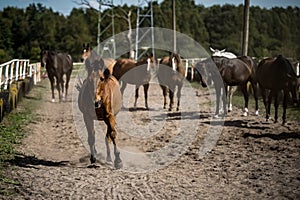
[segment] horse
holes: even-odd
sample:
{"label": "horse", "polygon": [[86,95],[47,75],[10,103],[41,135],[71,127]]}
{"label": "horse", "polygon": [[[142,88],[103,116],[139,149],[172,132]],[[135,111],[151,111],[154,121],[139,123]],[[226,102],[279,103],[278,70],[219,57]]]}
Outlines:
{"label": "horse", "polygon": [[[210,49],[211,53],[212,51],[212,56],[226,57],[231,59],[232,58],[236,58],[238,57],[234,54],[230,52],[226,52],[226,49],[221,50],[215,49],[214,50],[211,46]],[[228,92],[228,97],[229,95],[228,101],[229,99],[228,108],[228,112],[231,112],[232,110],[232,100],[233,94],[237,89],[237,87],[235,86],[230,86],[227,88]]]}
{"label": "horse", "polygon": [[[278,94],[282,89],[284,94],[283,99],[283,106],[282,125],[286,124],[286,117],[287,99],[289,95],[289,92],[291,92],[294,103],[297,103],[297,95],[296,95],[298,88],[298,81],[297,76],[295,72],[292,67],[291,63],[284,57],[281,55],[279,55],[275,58],[266,58],[261,61],[260,62],[257,69],[257,78],[263,99],[264,104],[266,111],[266,121],[268,121],[270,117],[270,107],[273,96],[275,100],[274,102],[275,112],[275,123],[279,122],[278,121]],[[271,90],[267,99],[266,95],[266,90]]]}
{"label": "horse", "polygon": [[183,84],[183,83],[185,76],[185,70],[180,57],[178,54],[174,53],[170,53],[169,56],[165,56],[161,61],[160,59],[160,64],[158,70],[158,80],[163,93],[164,99],[164,103],[163,108],[166,109],[167,103],[167,94],[169,91],[169,97],[170,101],[169,106],[169,111],[172,111],[174,102],[174,94],[176,86],[177,86],[177,109],[175,110],[179,111],[180,109],[180,105],[181,91]]}
{"label": "horse", "polygon": [[[217,96],[215,117],[218,117],[219,113],[219,106],[221,94],[221,89],[224,85],[225,94],[226,96],[222,95],[223,107],[224,111],[224,117],[226,114],[226,97],[228,92],[227,86],[240,86],[243,94],[245,102],[244,107],[244,111],[243,115],[246,116],[248,115],[248,103],[249,97],[247,89],[247,83],[250,82],[254,92],[256,115],[258,115],[258,101],[255,74],[256,63],[248,56],[244,56],[237,58],[229,59],[225,57],[213,56],[203,61],[198,62],[195,67],[205,78],[202,78],[202,82],[212,77],[216,91],[216,96]],[[221,75],[222,81],[218,80],[218,73]],[[214,64],[218,70],[213,70],[215,69]]]}
{"label": "horse", "polygon": [[113,67],[116,62],[116,60],[112,58],[101,58],[96,52],[92,50],[89,43],[85,44],[83,44],[82,49],[82,53],[81,60],[82,62],[86,60],[88,57],[90,60],[90,62],[92,62],[96,59],[98,60],[102,59],[104,61],[104,65],[108,68],[111,74],[113,73]]}
{"label": "horse", "polygon": [[[122,161],[120,157],[120,152],[117,146],[117,132],[115,126],[116,120],[115,118],[121,109],[122,101],[122,96],[119,83],[116,78],[112,76],[109,69],[104,65],[104,60],[100,58],[94,54],[90,54],[89,58],[83,56],[84,61],[87,71],[87,78],[81,84],[76,86],[79,91],[78,102],[79,108],[83,115],[84,122],[88,133],[88,142],[90,149],[91,154],[90,158],[91,164],[96,162],[95,135],[94,124],[94,120],[104,121],[107,127],[105,141],[107,152],[106,162],[112,162],[109,145],[109,142],[112,141],[114,148],[114,154],[115,156],[114,165],[116,169],[122,168]],[[83,54],[85,53],[83,49]]]}
{"label": "horse", "polygon": [[69,54],[65,53],[57,53],[54,51],[50,51],[45,49],[41,49],[40,55],[40,59],[41,65],[42,67],[46,66],[46,70],[50,81],[52,94],[52,102],[55,102],[54,89],[54,82],[56,78],[56,86],[58,91],[59,97],[59,101],[61,101],[62,95],[61,97],[60,89],[62,89],[62,93],[64,93],[64,81],[63,76],[66,75],[65,94],[65,99],[67,99],[68,90],[69,84],[70,79],[73,68],[73,62],[72,58]]}
{"label": "horse", "polygon": [[149,83],[151,79],[151,73],[150,71],[153,66],[154,60],[152,53],[151,55],[147,55],[146,58],[144,58],[136,62],[135,61],[131,59],[123,58],[117,60],[113,67],[113,71],[112,75],[118,80],[122,83],[121,90],[122,94],[123,94],[127,84],[132,84],[136,86],[134,108],[136,108],[137,102],[137,100],[139,96],[139,88],[142,84],[144,88],[145,103],[145,107],[148,111],[149,108],[148,103],[148,95]]}

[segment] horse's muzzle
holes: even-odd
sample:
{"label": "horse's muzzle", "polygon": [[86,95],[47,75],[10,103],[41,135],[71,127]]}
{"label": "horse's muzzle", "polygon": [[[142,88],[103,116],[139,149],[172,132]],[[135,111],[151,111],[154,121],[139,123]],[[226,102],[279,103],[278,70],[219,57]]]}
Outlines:
{"label": "horse's muzzle", "polygon": [[101,99],[97,101],[95,101],[95,108],[101,108],[103,102]]}

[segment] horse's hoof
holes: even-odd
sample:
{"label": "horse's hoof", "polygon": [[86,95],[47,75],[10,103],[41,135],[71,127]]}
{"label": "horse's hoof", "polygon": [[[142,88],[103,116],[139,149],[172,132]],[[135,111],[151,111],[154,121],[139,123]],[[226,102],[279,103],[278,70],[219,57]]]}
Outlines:
{"label": "horse's hoof", "polygon": [[54,103],[55,101],[55,99],[51,99],[51,102]]}
{"label": "horse's hoof", "polygon": [[248,114],[249,113],[245,112],[243,114],[244,117],[248,116]]}
{"label": "horse's hoof", "polygon": [[90,161],[92,164],[96,162],[96,158],[92,155],[91,154]]}
{"label": "horse's hoof", "polygon": [[117,169],[121,169],[123,166],[123,164],[121,160],[115,160],[114,165],[115,168]]}
{"label": "horse's hoof", "polygon": [[255,112],[256,117],[257,116],[259,116],[259,111],[257,109]]}

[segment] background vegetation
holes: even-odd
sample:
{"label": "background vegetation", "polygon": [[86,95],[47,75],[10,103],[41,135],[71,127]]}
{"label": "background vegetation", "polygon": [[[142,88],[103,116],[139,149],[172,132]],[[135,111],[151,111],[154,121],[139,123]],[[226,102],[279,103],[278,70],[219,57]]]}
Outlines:
{"label": "background vegetation", "polygon": [[[39,61],[40,46],[48,46],[58,51],[65,51],[70,53],[73,57],[78,62],[82,44],[89,41],[94,47],[96,45],[98,14],[94,9],[83,9],[74,8],[68,16],[64,16],[40,4],[30,4],[26,9],[22,9],[11,7],[7,7],[0,11],[0,64],[13,58],[29,58],[34,61]],[[217,6],[217,5],[207,8],[202,5],[196,5],[194,0],[181,1],[177,0],[176,3],[177,25],[177,30],[188,35],[193,38],[208,50],[209,46],[220,49],[224,48],[239,55],[241,50],[243,11],[243,5],[236,6],[232,5]],[[299,7],[294,7],[265,9],[258,7],[250,7],[250,16],[249,55],[259,57],[274,56],[280,54],[293,59],[300,59],[300,11]],[[172,10],[171,1],[165,0],[162,3],[153,3],[154,15],[154,26],[172,29]],[[115,34],[128,30],[128,24],[123,18],[118,16],[124,16],[124,9],[127,13],[130,9],[132,12],[131,20],[133,29],[136,25],[136,6],[119,6],[114,8],[115,18]],[[111,18],[107,17],[102,20],[101,29],[104,30],[111,22]],[[110,29],[103,34],[101,41],[111,37],[112,33]],[[103,11],[102,15],[109,11],[109,8]],[[150,25],[147,19],[144,23]]]}

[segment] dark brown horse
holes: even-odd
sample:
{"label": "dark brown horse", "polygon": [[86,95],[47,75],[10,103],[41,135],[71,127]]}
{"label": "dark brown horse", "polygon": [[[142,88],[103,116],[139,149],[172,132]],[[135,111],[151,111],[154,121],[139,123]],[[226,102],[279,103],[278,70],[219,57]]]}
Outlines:
{"label": "dark brown horse", "polygon": [[[268,58],[264,59],[259,63],[257,71],[257,77],[260,89],[262,94],[263,100],[266,110],[266,120],[268,121],[270,117],[270,107],[273,96],[275,100],[274,102],[275,112],[275,124],[278,120],[278,96],[279,92],[283,90],[284,94],[283,101],[283,107],[282,124],[284,125],[286,122],[286,117],[287,99],[290,92],[291,92],[294,103],[297,103],[297,95],[296,95],[298,88],[298,82],[296,74],[292,67],[291,63],[285,58],[281,54],[275,58]],[[267,99],[266,95],[266,90],[271,90]]]}
{"label": "dark brown horse", "polygon": [[173,108],[174,100],[174,95],[176,87],[177,85],[177,112],[180,108],[180,104],[181,92],[185,75],[185,70],[180,57],[179,55],[174,53],[170,53],[170,55],[165,57],[160,61],[160,65],[158,71],[158,80],[163,92],[164,100],[164,109],[166,108],[167,104],[167,94],[169,91],[169,97],[170,101],[169,106],[169,110],[170,112]]}
{"label": "dark brown horse", "polygon": [[135,97],[134,108],[136,108],[137,102],[139,95],[138,91],[140,86],[143,85],[144,89],[145,103],[145,108],[149,110],[148,103],[148,94],[149,84],[151,77],[151,73],[150,71],[152,67],[154,62],[153,55],[151,55],[136,62],[134,60],[130,59],[122,58],[124,59],[118,59],[113,67],[113,76],[115,76],[122,84],[121,90],[122,94],[123,94],[127,84],[132,84],[136,86]]}
{"label": "dark brown horse", "polygon": [[59,101],[61,101],[62,97],[61,93],[61,89],[63,94],[64,92],[64,81],[63,76],[66,75],[65,94],[65,99],[67,99],[68,90],[69,84],[70,79],[73,68],[73,62],[72,58],[69,54],[65,53],[56,53],[56,52],[43,49],[41,49],[40,56],[41,61],[41,65],[43,68],[46,64],[46,67],[47,73],[50,81],[52,94],[52,102],[56,101],[55,100],[54,91],[54,82],[56,78],[56,85],[59,95]]}
{"label": "dark brown horse", "polygon": [[105,141],[107,152],[107,156],[106,161],[111,162],[111,158],[109,146],[109,142],[112,141],[114,148],[114,154],[115,156],[114,165],[117,169],[122,167],[122,161],[120,157],[120,153],[117,147],[117,133],[115,127],[115,117],[121,109],[122,101],[122,96],[120,91],[120,87],[118,82],[111,74],[109,69],[105,67],[103,59],[99,58],[97,55],[91,54],[90,57],[85,58],[85,64],[87,71],[87,77],[81,85],[76,87],[80,90],[79,91],[78,102],[79,108],[83,115],[84,121],[88,134],[88,143],[90,147],[91,156],[90,159],[91,163],[96,162],[95,135],[94,124],[94,120],[101,120],[105,122],[107,126],[107,130],[106,134]]}
{"label": "dark brown horse", "polygon": [[[222,96],[224,114],[226,114],[226,98],[228,91],[227,86],[240,86],[241,89],[244,96],[245,103],[244,106],[244,116],[248,116],[248,107],[249,95],[247,89],[247,83],[250,82],[254,92],[255,103],[256,113],[258,116],[258,106],[257,87],[257,83],[255,77],[256,64],[250,57],[244,56],[237,58],[230,59],[225,57],[218,57],[212,56],[212,57],[200,62],[196,64],[196,68],[202,76],[207,77],[201,81],[205,81],[209,77],[214,80],[214,84],[216,91],[216,113],[215,111],[216,118],[219,114],[219,108],[221,93],[221,88],[224,88],[226,96]],[[218,77],[218,72],[223,80],[221,82]],[[214,65],[218,69],[216,71]]]}

